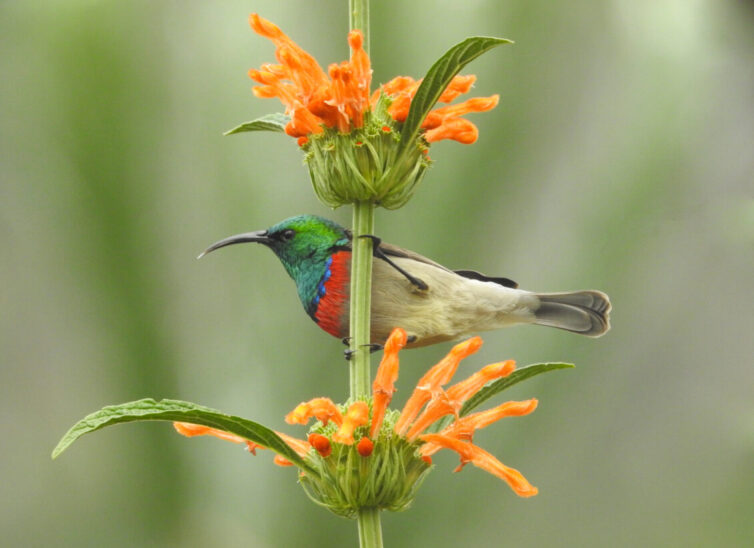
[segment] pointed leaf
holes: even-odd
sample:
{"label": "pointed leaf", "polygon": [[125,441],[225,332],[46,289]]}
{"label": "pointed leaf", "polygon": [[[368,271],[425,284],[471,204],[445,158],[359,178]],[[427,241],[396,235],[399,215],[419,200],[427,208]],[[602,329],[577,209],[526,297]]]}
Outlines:
{"label": "pointed leaf", "polygon": [[512,43],[510,40],[492,37],[470,37],[452,47],[439,59],[433,65],[425,76],[412,101],[408,115],[401,131],[401,138],[403,146],[410,147],[415,139],[424,120],[452,79],[467,64],[492,48],[502,44]]}
{"label": "pointed leaf", "polygon": [[137,421],[181,421],[210,427],[229,432],[270,449],[308,472],[317,476],[320,475],[273,431],[258,423],[185,401],[164,399],[158,402],[153,399],[143,399],[118,405],[108,406],[87,416],[76,424],[66,433],[52,452],[52,459],[56,458],[75,441],[83,435],[114,424]]}
{"label": "pointed leaf", "polygon": [[283,132],[290,119],[287,115],[280,113],[272,113],[256,119],[252,121],[246,122],[224,133],[225,136],[244,132],[257,131],[268,131]]}
{"label": "pointed leaf", "polygon": [[466,401],[458,415],[465,416],[475,408],[493,396],[520,382],[545,372],[561,369],[572,368],[576,365],[565,363],[541,363],[527,366],[516,370],[506,377],[497,380],[487,384],[473,396]]}

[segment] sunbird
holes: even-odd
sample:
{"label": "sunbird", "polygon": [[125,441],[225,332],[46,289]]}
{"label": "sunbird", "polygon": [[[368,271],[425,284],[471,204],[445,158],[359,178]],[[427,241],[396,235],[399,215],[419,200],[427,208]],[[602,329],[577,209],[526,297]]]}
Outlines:
{"label": "sunbird", "polygon": [[[382,242],[379,238],[370,235],[373,241],[371,343],[377,345],[383,344],[394,327],[402,327],[408,334],[408,348],[461,339],[481,332],[518,324],[532,324],[557,328],[592,337],[599,337],[609,330],[610,301],[605,293],[595,290],[549,293],[536,293],[519,289],[517,283],[502,277],[489,277],[471,270],[451,270],[414,252]],[[212,244],[198,258],[225,246],[247,242],[261,243],[273,251],[296,284],[298,295],[305,310],[318,326],[334,337],[347,338],[349,334],[349,307],[352,236],[350,231],[330,220],[315,215],[301,215],[286,219],[268,229],[231,236]]]}

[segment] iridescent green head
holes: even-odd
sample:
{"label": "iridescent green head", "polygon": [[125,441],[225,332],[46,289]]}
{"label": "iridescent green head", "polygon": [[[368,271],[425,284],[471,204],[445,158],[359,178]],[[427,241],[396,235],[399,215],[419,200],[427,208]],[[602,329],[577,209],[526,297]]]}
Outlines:
{"label": "iridescent green head", "polygon": [[316,289],[327,267],[327,262],[333,252],[348,246],[350,242],[350,234],[345,228],[330,220],[315,215],[300,215],[283,220],[266,230],[238,234],[214,243],[201,254],[200,258],[206,254],[219,248],[238,243],[253,242],[264,244],[276,254],[289,274],[297,284],[298,292],[302,302],[307,309],[316,293]]}

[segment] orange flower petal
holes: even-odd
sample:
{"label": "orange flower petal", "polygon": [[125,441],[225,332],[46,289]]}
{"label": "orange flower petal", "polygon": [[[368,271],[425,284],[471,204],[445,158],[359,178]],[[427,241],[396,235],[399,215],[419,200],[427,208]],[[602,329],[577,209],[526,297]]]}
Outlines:
{"label": "orange flower petal", "polygon": [[439,127],[426,131],[425,135],[425,139],[430,143],[446,139],[454,140],[464,144],[472,144],[478,139],[478,130],[472,122],[462,118],[450,118],[443,121]]}
{"label": "orange flower petal", "polygon": [[483,112],[493,109],[499,103],[499,95],[494,95],[489,97],[479,97],[471,98],[461,103],[438,108],[432,111],[435,116],[439,116],[443,119],[457,117],[474,112]]}
{"label": "orange flower petal", "polygon": [[308,442],[301,440],[280,432],[275,432],[278,436],[282,438],[284,442],[288,445],[302,458],[306,456],[311,448],[311,446]]}
{"label": "orange flower petal", "polygon": [[399,372],[399,351],[406,345],[407,337],[406,331],[400,328],[395,328],[390,335],[385,343],[383,357],[378,368],[373,385],[373,400],[372,423],[370,431],[370,437],[375,438],[379,432],[388,406],[396,389],[394,384],[397,380]]}
{"label": "orange flower petal", "polygon": [[300,424],[305,425],[309,419],[313,417],[320,421],[326,426],[331,419],[338,425],[342,424],[343,418],[336,405],[328,398],[315,398],[307,402],[303,402],[297,406],[294,410],[285,417],[285,421],[290,424]]}
{"label": "orange flower petal", "polygon": [[313,57],[281,31],[279,27],[255,14],[251,14],[249,20],[250,25],[255,32],[271,40],[276,47],[276,56],[281,63],[296,71],[291,73],[291,79],[299,85],[303,94],[308,96],[316,87],[328,83],[325,73]]}
{"label": "orange flower petal", "polygon": [[457,411],[459,411],[461,406],[466,400],[477,392],[486,384],[491,381],[507,376],[515,370],[515,361],[509,360],[507,361],[488,365],[483,368],[466,379],[454,385],[447,390],[448,396],[457,406]]}
{"label": "orange flower petal", "polygon": [[177,432],[187,437],[191,437],[203,435],[209,435],[228,441],[235,443],[243,443],[247,441],[246,439],[231,433],[221,430],[201,425],[184,422],[174,422],[173,425]]}
{"label": "orange flower petal", "polygon": [[395,427],[395,432],[403,436],[422,408],[439,388],[450,380],[454,374],[461,360],[476,352],[482,346],[482,339],[477,336],[454,346],[447,356],[430,369],[419,381],[416,388],[405,405]]}
{"label": "orange flower petal", "polygon": [[461,464],[457,470],[469,462],[505,481],[519,496],[528,497],[538,494],[537,488],[531,485],[519,471],[504,465],[491,454],[470,443],[439,434],[428,434],[421,436],[422,440],[456,451],[461,458]]}
{"label": "orange flower petal", "polygon": [[509,375],[515,368],[515,362],[509,361],[493,364],[486,366],[466,379],[452,386],[446,391],[440,391],[432,395],[428,405],[406,434],[407,438],[412,441],[429,426],[444,415],[451,414],[457,415],[465,401],[474,394],[488,382]]}
{"label": "orange flower petal", "polygon": [[469,92],[476,79],[476,75],[456,75],[451,81],[451,82],[441,95],[438,101],[444,103],[448,103],[452,101],[460,95]]}
{"label": "orange flower petal", "polygon": [[293,466],[293,463],[281,456],[277,454],[276,453],[273,459],[274,464],[278,465],[279,466],[286,467]]}
{"label": "orange flower petal", "polygon": [[428,427],[437,420],[442,417],[449,414],[457,414],[458,408],[448,397],[446,391],[440,390],[438,393],[433,395],[431,400],[427,406],[406,433],[406,437],[409,441],[413,441]]}
{"label": "orange flower petal", "polygon": [[336,442],[348,445],[352,445],[355,441],[353,435],[356,428],[367,423],[369,419],[369,408],[367,403],[363,401],[355,401],[348,409],[341,425],[337,432],[332,436],[332,440]]}
{"label": "orange flower petal", "polygon": [[323,457],[327,457],[331,454],[332,450],[330,440],[325,436],[317,433],[309,434],[308,439],[309,444]]}

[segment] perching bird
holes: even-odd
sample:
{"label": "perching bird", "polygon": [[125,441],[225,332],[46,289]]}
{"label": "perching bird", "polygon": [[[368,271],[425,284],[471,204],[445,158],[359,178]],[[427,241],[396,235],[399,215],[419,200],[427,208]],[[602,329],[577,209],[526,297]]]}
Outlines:
{"label": "perching bird", "polygon": [[[516,283],[506,278],[488,277],[477,272],[465,270],[453,271],[418,254],[374,239],[371,327],[372,344],[383,344],[393,327],[402,327],[408,334],[409,347],[418,347],[453,340],[515,324],[532,324],[554,327],[593,337],[602,336],[609,328],[610,301],[605,293],[593,290],[558,293],[535,293],[519,289]],[[336,223],[318,216],[302,215],[287,219],[265,230],[235,235],[214,243],[198,257],[228,245],[246,242],[262,243],[274,252],[296,284],[301,302],[309,316],[327,333],[343,339],[349,335],[349,314],[351,233]]]}

